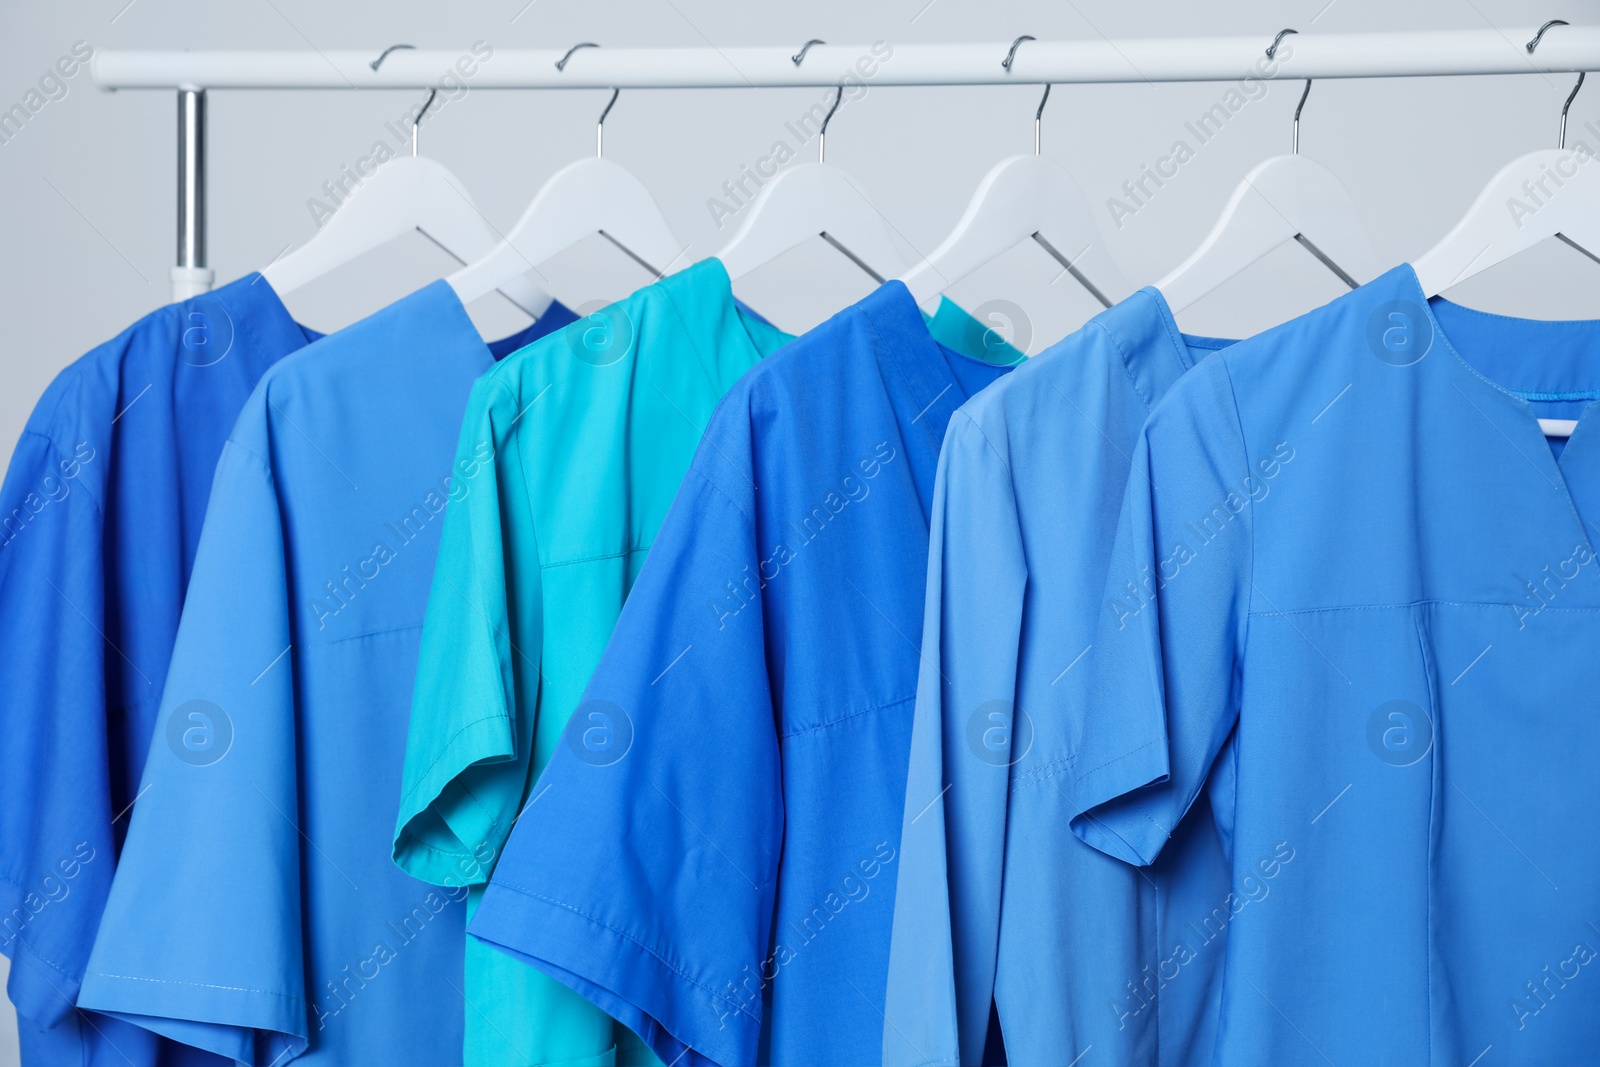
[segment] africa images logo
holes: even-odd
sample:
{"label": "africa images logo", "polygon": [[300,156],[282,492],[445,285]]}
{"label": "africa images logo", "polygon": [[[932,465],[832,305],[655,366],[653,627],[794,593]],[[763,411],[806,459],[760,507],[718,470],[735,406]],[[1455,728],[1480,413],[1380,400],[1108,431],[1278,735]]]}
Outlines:
{"label": "africa images logo", "polygon": [[631,748],[634,732],[632,719],[624,709],[612,702],[603,700],[587,700],[573,712],[564,731],[565,742],[580,761],[595,767],[610,766],[620,761]]}
{"label": "africa images logo", "polygon": [[1366,733],[1369,749],[1382,761],[1394,767],[1408,767],[1422,760],[1431,750],[1434,726],[1425,710],[1410,701],[1397,699],[1385,702],[1374,710],[1368,718]]}
{"label": "africa images logo", "polygon": [[1396,367],[1405,367],[1417,363],[1428,354],[1434,339],[1434,333],[1431,316],[1427,310],[1415,301],[1399,299],[1383,302],[1369,316],[1366,332],[1367,347],[1382,361]]}
{"label": "africa images logo", "polygon": [[234,731],[231,719],[221,707],[207,700],[197,699],[185,702],[174,709],[168,718],[165,732],[168,746],[179,760],[192,766],[203,767],[215,764],[227,755],[233,743]]}

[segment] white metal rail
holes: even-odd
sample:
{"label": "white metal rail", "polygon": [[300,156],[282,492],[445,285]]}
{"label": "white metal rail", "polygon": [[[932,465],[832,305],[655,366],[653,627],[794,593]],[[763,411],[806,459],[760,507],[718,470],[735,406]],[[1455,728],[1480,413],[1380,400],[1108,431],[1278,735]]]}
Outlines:
{"label": "white metal rail", "polygon": [[482,42],[459,49],[392,49],[375,65],[381,51],[102,51],[91,60],[94,82],[105,90],[158,89],[179,91],[178,265],[173,272],[175,298],[209,289],[211,273],[205,266],[204,153],[204,92],[211,89],[442,89],[468,84],[475,89],[724,88],[826,87],[852,81],[877,86],[1234,81],[1249,77],[1305,79],[1572,73],[1600,69],[1600,27],[1549,23],[1542,29],[1405,32],[1389,34],[1283,34],[1273,57],[1263,39],[1246,37],[1053,41],[1020,39],[1020,44],[896,44],[890,40],[848,45],[817,42],[805,49],[778,47],[498,49]]}
{"label": "white metal rail", "polygon": [[[835,85],[847,73],[876,86],[1217,81],[1238,80],[1263,62],[1267,39],[1225,38],[1029,41],[1019,49],[1009,70],[1001,67],[1009,44],[817,44],[796,64],[796,47],[690,48],[587,48],[573,54],[562,70],[556,68],[566,49],[497,49],[469,75],[455,74],[474,88],[529,89],[570,88],[756,88]],[[1298,34],[1285,39],[1278,54],[1285,75],[1297,78],[1353,78],[1572,72],[1600,67],[1600,27],[1553,27],[1531,55],[1525,47],[1536,28],[1510,35],[1493,30],[1324,35]],[[434,87],[471,49],[396,50],[374,71],[370,65],[380,51],[98,52],[91,63],[96,83],[105,89],[424,89]],[[865,59],[877,69],[868,76],[856,66]]]}

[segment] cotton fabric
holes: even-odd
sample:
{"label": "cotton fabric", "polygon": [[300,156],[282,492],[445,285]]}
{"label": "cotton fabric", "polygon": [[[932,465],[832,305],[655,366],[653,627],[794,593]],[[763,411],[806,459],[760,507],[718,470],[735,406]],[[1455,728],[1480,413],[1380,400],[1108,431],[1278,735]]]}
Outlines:
{"label": "cotton fabric", "polygon": [[[737,1064],[870,1063],[880,1057],[883,996],[926,564],[928,520],[939,444],[953,410],[1007,369],[935,343],[904,286],[893,281],[767,359],[739,380],[717,408],[579,707],[536,788],[534,808],[517,824],[469,932],[533,963],[634,1029],[665,1062]],[[585,738],[599,722],[618,723],[629,736],[601,753]]]}

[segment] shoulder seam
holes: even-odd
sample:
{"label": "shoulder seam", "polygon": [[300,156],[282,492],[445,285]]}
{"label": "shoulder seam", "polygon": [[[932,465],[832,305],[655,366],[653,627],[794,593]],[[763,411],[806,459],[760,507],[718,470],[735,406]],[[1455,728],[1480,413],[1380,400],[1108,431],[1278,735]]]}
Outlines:
{"label": "shoulder seam", "polygon": [[696,465],[691,465],[687,474],[697,477],[704,482],[715,494],[721,498],[737,511],[749,526],[754,530],[755,522],[754,518],[713,479]]}
{"label": "shoulder seam", "polygon": [[1119,362],[1135,394],[1141,401],[1147,414],[1153,409],[1153,401],[1141,388],[1132,370],[1129,360],[1129,354],[1117,336],[1098,317],[1085,324],[1085,328],[1094,327],[1104,334],[1117,353]]}

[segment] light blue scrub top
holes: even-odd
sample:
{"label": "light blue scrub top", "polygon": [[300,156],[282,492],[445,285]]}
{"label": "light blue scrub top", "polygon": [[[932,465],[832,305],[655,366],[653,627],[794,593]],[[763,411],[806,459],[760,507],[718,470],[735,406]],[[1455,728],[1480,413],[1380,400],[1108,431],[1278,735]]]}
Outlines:
{"label": "light blue scrub top", "polygon": [[[494,361],[450,287],[440,281],[274,365],[252,393],[222,451],[132,823],[78,1002],[246,1064],[279,1066],[298,1055],[316,1065],[459,1063],[464,1006],[460,992],[465,893],[418,883],[391,864],[389,846],[421,630],[446,502],[472,491],[474,470],[455,464],[456,437],[471,385]],[[524,333],[495,347],[505,351],[573,318],[557,305]]]}
{"label": "light blue scrub top", "polygon": [[[1129,479],[1094,650],[1096,711],[1070,754],[1077,834],[1109,854],[1140,865],[1159,857],[1233,735],[1233,885],[1244,901],[1231,920],[1215,1063],[1414,1065],[1592,1063],[1600,1037],[1600,853],[1592,842],[1600,804],[1600,718],[1594,714],[1600,626],[1600,566],[1592,546],[1600,514],[1600,322],[1519,321],[1425,298],[1405,265],[1312,313],[1207,359],[1176,384],[1145,425]],[[1535,418],[1582,418],[1557,459]]]}
{"label": "light blue scrub top", "polygon": [[[928,519],[939,447],[952,412],[1008,369],[936,343],[904,285],[892,282],[757,364],[734,384],[716,409],[580,704],[530,797],[530,816],[519,819],[468,932],[528,960],[583,994],[648,1041],[664,1062],[683,1067],[708,1064],[853,1065],[878,1059],[926,565]],[[602,726],[614,741],[596,749],[587,739]],[[983,356],[1013,354],[980,338]]]}
{"label": "light blue scrub top", "polygon": [[[993,999],[1011,1065],[1147,1063],[1204,1063],[1213,1036],[1226,926],[1204,942],[1190,932],[1229,891],[1221,844],[1210,820],[1193,820],[1180,865],[1165,861],[1147,876],[1078,842],[1071,834],[1070,779],[1060,758],[1087,714],[1083,683],[1130,458],[1148,410],[1190,367],[1229,342],[1181,335],[1160,292],[1147,287],[971,399],[953,417],[943,446],[934,497],[926,610],[894,921],[882,1056],[889,1065],[982,1064]],[[1193,943],[1192,959],[1174,950],[1178,942]]]}

